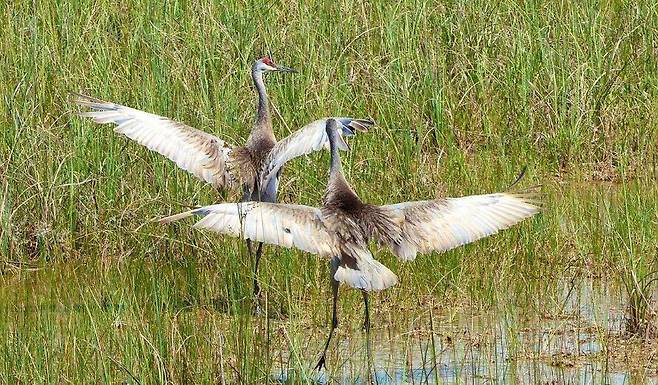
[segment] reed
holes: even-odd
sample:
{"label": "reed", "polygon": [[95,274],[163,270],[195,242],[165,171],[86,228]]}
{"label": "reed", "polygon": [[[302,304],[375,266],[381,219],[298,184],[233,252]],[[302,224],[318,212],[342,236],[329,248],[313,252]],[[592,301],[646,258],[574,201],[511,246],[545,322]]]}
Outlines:
{"label": "reed", "polygon": [[[556,305],[555,288],[574,275],[625,281],[642,321],[656,265],[658,203],[656,183],[658,69],[656,59],[658,16],[654,2],[433,2],[406,0],[401,2],[321,1],[264,3],[252,1],[209,2],[89,1],[58,2],[17,0],[0,3],[0,330],[0,383],[111,382],[142,383],[265,383],[282,368],[292,373],[287,383],[308,383],[317,379],[309,367],[316,361],[330,320],[327,262],[302,253],[268,247],[259,274],[267,300],[267,318],[251,316],[251,262],[241,242],[189,229],[189,223],[165,227],[149,222],[193,205],[238,199],[235,195],[219,196],[159,156],[113,134],[110,129],[75,117],[67,93],[82,92],[173,118],[236,143],[247,136],[256,109],[248,69],[254,59],[270,52],[276,61],[300,69],[299,75],[266,79],[277,114],[274,130],[280,138],[310,120],[329,115],[372,116],[379,126],[354,141],[345,161],[345,171],[359,195],[377,203],[504,190],[524,165],[529,165],[525,186],[542,183],[547,207],[540,216],[491,238],[447,253],[423,256],[409,265],[382,251],[375,255],[401,278],[398,286],[372,296],[374,335],[381,341],[412,341],[411,335],[431,323],[446,326],[458,318],[502,308],[517,320],[516,311],[534,314]],[[346,290],[340,304],[344,320],[335,338],[341,342],[328,356],[330,376],[364,377],[360,295]],[[284,172],[280,192],[281,201],[318,206],[327,180],[328,154],[320,154],[293,162]],[[452,346],[452,356],[463,361],[463,352]],[[514,351],[521,350],[523,340],[513,337]],[[508,325],[503,329],[520,333],[522,326]],[[429,378],[438,378],[421,364]]]}

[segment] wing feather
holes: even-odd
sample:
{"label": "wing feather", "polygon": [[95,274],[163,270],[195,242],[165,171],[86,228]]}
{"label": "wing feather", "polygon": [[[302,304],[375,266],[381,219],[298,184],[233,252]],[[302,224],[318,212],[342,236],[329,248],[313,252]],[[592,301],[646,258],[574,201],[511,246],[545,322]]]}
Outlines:
{"label": "wing feather", "polygon": [[497,193],[491,194],[467,196],[458,198],[445,198],[429,201],[406,202],[381,207],[386,210],[390,210],[392,217],[396,218],[402,223],[401,242],[389,242],[389,246],[398,257],[404,260],[413,260],[418,253],[428,253],[434,251],[442,252],[480,239],[494,234],[538,213],[540,209],[537,202],[531,194]]}
{"label": "wing feather", "polygon": [[338,248],[332,236],[327,231],[320,218],[321,214],[319,209],[301,205],[280,204],[250,201],[251,202],[217,204],[204,207],[162,219],[160,222],[167,223],[175,221],[191,216],[199,216],[203,217],[192,227],[200,229],[207,229],[222,234],[280,246],[288,248],[296,248],[307,252],[324,256],[333,256],[339,253]]}
{"label": "wing feather", "polygon": [[[329,148],[329,143],[325,128],[327,120],[333,118],[323,118],[310,123],[278,142],[273,148],[266,159],[261,174],[263,183],[260,185],[266,185],[270,178],[274,176],[281,168],[286,163],[294,158],[314,152]],[[343,129],[338,132],[343,136],[354,136],[358,130],[364,132],[374,124],[373,120],[341,117],[333,117],[342,123]],[[339,148],[343,150],[348,150],[347,145],[342,141],[337,143]]]}
{"label": "wing feather", "polygon": [[98,123],[113,123],[117,125],[113,130],[117,133],[122,134],[153,151],[157,152],[171,160],[183,169],[218,189],[235,187],[235,180],[229,171],[228,164],[231,151],[231,147],[218,137],[157,115],[141,111],[121,105],[82,95],[76,95],[76,104],[91,109],[78,115],[90,118]]}

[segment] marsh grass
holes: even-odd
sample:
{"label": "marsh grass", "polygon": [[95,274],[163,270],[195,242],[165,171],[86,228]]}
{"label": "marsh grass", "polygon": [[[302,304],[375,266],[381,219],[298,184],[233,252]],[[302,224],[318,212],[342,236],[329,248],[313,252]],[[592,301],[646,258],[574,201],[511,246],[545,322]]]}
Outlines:
{"label": "marsh grass", "polygon": [[[503,306],[516,321],[515,311],[538,313],[562,301],[553,295],[565,277],[598,277],[636,271],[639,279],[656,270],[658,68],[656,64],[658,16],[654,2],[493,3],[404,1],[367,3],[358,1],[261,3],[251,1],[211,2],[36,2],[16,1],[0,3],[0,292],[0,328],[4,337],[0,355],[1,382],[263,383],[282,365],[297,373],[288,383],[307,383],[330,320],[326,261],[294,251],[269,248],[259,275],[268,300],[267,317],[251,317],[251,263],[241,242],[189,229],[189,222],[164,228],[149,221],[191,206],[238,198],[230,194],[220,196],[158,156],[100,126],[73,116],[68,92],[82,92],[183,121],[241,145],[247,137],[255,110],[248,69],[254,59],[272,51],[275,60],[301,70],[294,76],[271,76],[266,80],[277,114],[275,131],[279,137],[316,118],[332,114],[374,117],[379,126],[355,140],[345,162],[348,177],[362,197],[373,203],[498,191],[509,185],[524,165],[529,165],[525,186],[543,183],[547,209],[541,215],[495,237],[440,255],[423,256],[412,264],[402,264],[382,250],[376,256],[400,276],[400,285],[373,297],[375,327],[394,337],[429,323],[428,307],[450,323],[466,307],[472,315]],[[280,190],[281,201],[319,205],[327,175],[327,154],[317,154],[287,166]],[[339,340],[357,343],[362,313],[359,293],[343,289]],[[349,372],[363,379],[363,368],[332,350],[330,375]]]}
{"label": "marsh grass", "polygon": [[623,280],[628,297],[628,317],[626,327],[628,334],[635,337],[640,337],[650,341],[657,335],[655,315],[656,315],[655,307],[651,300],[653,291],[653,286],[656,281],[656,272],[645,273],[639,278],[636,270],[630,270],[623,276]]}
{"label": "marsh grass", "polygon": [[[653,293],[657,279],[656,260],[657,255],[655,246],[651,247],[651,242],[646,242],[647,237],[655,236],[657,220],[655,215],[651,215],[651,209],[643,210],[641,215],[633,218],[629,215],[628,207],[625,208],[623,217],[617,222],[619,226],[614,229],[613,243],[621,256],[617,274],[623,283],[627,298],[628,315],[626,325],[626,332],[631,336],[652,340],[657,336],[656,311]],[[631,205],[647,200],[642,196],[634,196],[624,184],[622,191],[623,205]]]}

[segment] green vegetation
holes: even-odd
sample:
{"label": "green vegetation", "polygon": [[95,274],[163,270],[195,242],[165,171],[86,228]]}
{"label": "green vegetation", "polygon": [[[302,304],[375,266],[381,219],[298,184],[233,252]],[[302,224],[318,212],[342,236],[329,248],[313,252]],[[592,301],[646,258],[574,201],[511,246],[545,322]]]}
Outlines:
{"label": "green vegetation", "polygon": [[[265,80],[278,115],[275,131],[280,138],[311,120],[328,115],[372,116],[379,126],[356,139],[344,165],[356,190],[366,200],[379,203],[504,190],[526,163],[530,168],[523,185],[542,183],[547,204],[545,213],[495,237],[447,253],[423,256],[411,264],[400,263],[383,250],[376,256],[400,276],[400,285],[372,296],[374,337],[381,344],[390,338],[408,348],[416,331],[432,332],[466,314],[503,313],[510,351],[521,351],[522,318],[562,312],[565,283],[586,277],[626,288],[645,322],[651,322],[651,294],[658,249],[658,6],[650,1],[558,2],[420,2],[273,2],[231,1],[220,4],[186,1],[147,2],[87,1],[59,2],[17,0],[0,3],[0,333],[0,381],[7,383],[236,383],[263,383],[280,368],[293,370],[289,382],[305,383],[322,347],[330,319],[327,262],[299,252],[268,247],[259,274],[267,299],[267,317],[251,316],[251,263],[242,242],[190,229],[190,222],[164,227],[150,221],[190,206],[238,198],[218,195],[162,158],[98,125],[73,116],[67,92],[82,92],[179,120],[239,144],[247,137],[256,108],[248,70],[254,59],[271,52],[276,62],[298,68],[297,75],[271,75]],[[340,310],[341,325],[327,362],[334,375],[352,371],[363,376],[360,294],[343,288]],[[319,205],[329,168],[327,153],[295,161],[285,170],[279,195],[284,202]],[[344,357],[345,344],[358,353]]]}

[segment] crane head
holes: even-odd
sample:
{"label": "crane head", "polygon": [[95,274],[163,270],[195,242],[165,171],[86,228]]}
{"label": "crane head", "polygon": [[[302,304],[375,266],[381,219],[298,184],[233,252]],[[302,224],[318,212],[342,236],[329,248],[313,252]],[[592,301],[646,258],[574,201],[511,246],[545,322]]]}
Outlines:
{"label": "crane head", "polygon": [[[336,146],[339,150],[347,151],[351,150],[350,146],[346,143],[341,133],[349,129],[339,120],[332,118],[327,119],[325,129],[329,143],[330,147]],[[341,130],[339,133],[339,129]]]}
{"label": "crane head", "polygon": [[294,69],[289,67],[275,64],[270,57],[266,56],[254,62],[253,71],[266,72],[274,71],[281,72],[291,72],[293,73],[298,72]]}

